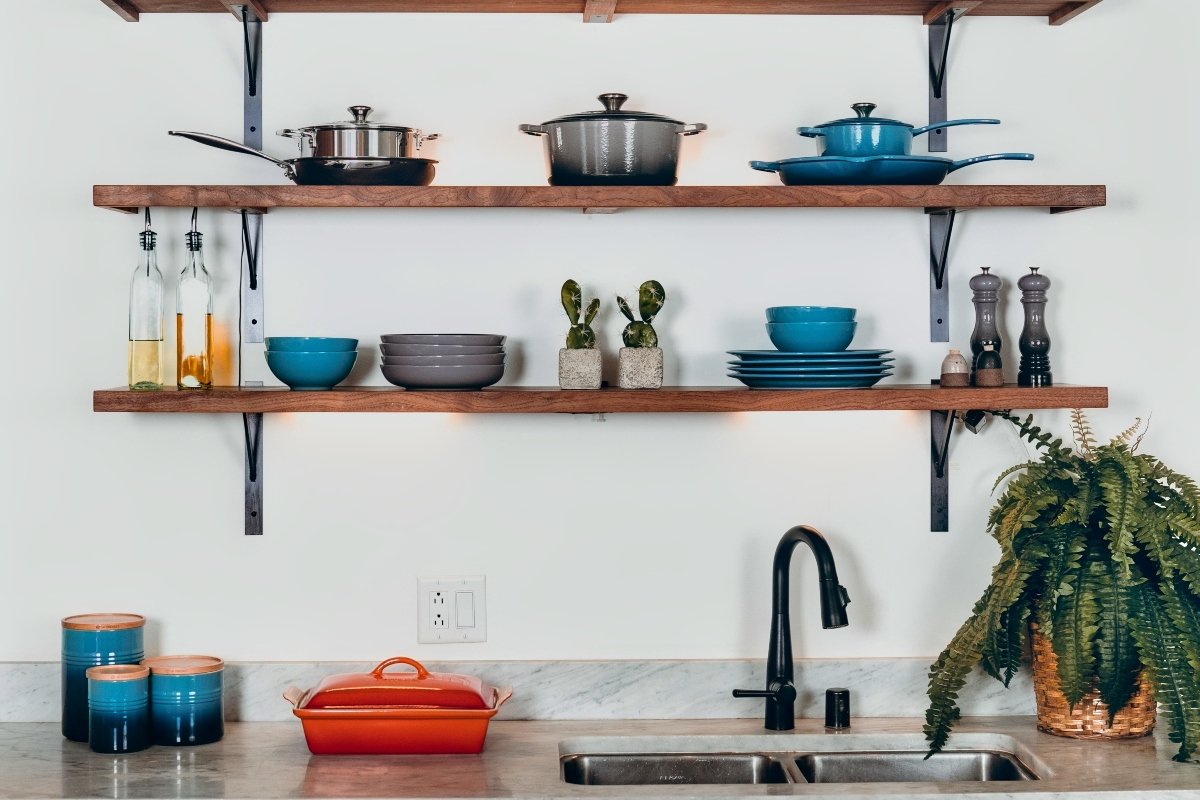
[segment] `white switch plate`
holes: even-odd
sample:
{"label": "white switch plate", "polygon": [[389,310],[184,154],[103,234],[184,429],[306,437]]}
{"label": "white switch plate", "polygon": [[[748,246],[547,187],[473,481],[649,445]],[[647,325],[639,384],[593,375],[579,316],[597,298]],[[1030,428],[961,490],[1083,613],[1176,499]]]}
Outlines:
{"label": "white switch plate", "polygon": [[418,578],[418,643],[486,642],[486,597],[485,576],[466,576],[462,577]]}

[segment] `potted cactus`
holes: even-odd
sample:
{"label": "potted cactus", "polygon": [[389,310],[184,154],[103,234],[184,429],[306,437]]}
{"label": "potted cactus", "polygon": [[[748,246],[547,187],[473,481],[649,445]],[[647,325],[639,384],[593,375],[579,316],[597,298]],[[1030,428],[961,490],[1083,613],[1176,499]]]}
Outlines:
{"label": "potted cactus", "polygon": [[598,389],[601,385],[601,353],[596,347],[596,336],[591,324],[599,311],[600,303],[599,298],[593,298],[583,312],[581,322],[582,294],[579,283],[569,278],[563,285],[561,291],[561,301],[571,324],[566,336],[566,347],[559,350],[559,386],[563,389]]}
{"label": "potted cactus", "polygon": [[658,345],[658,337],[651,323],[663,307],[665,300],[665,290],[659,282],[650,279],[640,286],[638,294],[640,321],[636,320],[629,304],[624,298],[617,296],[617,302],[620,309],[629,322],[621,333],[624,345],[619,352],[619,387],[624,388],[661,388],[663,379],[663,354]]}

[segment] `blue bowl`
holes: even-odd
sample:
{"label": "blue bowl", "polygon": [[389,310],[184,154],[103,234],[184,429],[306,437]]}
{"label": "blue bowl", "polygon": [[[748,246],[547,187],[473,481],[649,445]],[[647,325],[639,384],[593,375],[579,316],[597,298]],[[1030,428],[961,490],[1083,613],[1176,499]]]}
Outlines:
{"label": "blue bowl", "polygon": [[339,383],[347,377],[354,365],[357,355],[357,351],[337,352],[266,351],[265,355],[268,366],[275,377],[294,390],[327,390]]}
{"label": "blue bowl", "polygon": [[358,340],[353,338],[333,337],[265,337],[267,351],[290,352],[294,351],[313,352],[345,352],[354,351],[358,345]]}
{"label": "blue bowl", "polygon": [[773,323],[788,322],[824,322],[853,321],[856,313],[856,308],[840,307],[810,306],[780,306],[766,308],[766,317],[768,321]]}
{"label": "blue bowl", "polygon": [[830,352],[846,350],[853,338],[857,323],[852,321],[840,322],[797,322],[767,323],[766,327],[769,337],[778,350],[789,352]]}

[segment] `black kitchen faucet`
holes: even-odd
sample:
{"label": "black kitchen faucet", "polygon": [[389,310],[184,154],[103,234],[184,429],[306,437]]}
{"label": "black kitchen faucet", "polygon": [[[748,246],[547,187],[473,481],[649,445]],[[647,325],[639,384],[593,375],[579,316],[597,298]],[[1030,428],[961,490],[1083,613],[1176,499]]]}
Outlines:
{"label": "black kitchen faucet", "polygon": [[816,558],[819,575],[822,626],[826,629],[844,627],[848,624],[845,608],[850,599],[846,589],[839,584],[833,556],[823,535],[811,527],[802,525],[791,528],[783,535],[776,549],[773,565],[772,619],[767,664],[766,690],[733,689],[734,697],[766,698],[765,727],[772,730],[789,730],[794,728],[796,691],[795,687],[789,612],[789,592],[791,556],[797,544],[802,542],[809,546]]}

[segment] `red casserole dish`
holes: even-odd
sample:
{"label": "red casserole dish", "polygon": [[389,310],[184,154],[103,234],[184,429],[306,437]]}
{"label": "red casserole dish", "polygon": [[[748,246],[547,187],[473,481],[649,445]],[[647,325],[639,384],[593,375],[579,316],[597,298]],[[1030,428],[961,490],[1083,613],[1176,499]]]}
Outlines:
{"label": "red casserole dish", "polygon": [[[471,676],[448,673],[432,673],[416,660],[397,656],[380,663],[369,673],[352,673],[329,676],[308,692],[291,686],[284,694],[302,723],[308,747],[315,754],[461,754],[482,752],[489,722],[511,695],[511,689],[496,689]],[[412,666],[417,671],[385,674],[384,670],[399,663]]]}

